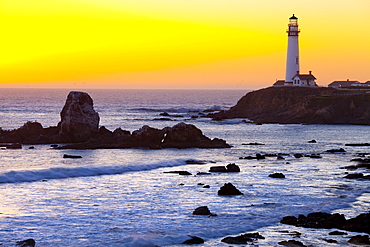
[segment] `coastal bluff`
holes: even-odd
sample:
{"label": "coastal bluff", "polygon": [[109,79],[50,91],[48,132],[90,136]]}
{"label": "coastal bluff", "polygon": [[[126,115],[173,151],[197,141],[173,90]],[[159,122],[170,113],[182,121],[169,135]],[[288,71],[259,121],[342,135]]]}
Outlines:
{"label": "coastal bluff", "polygon": [[215,120],[238,118],[246,118],[255,123],[269,123],[292,124],[345,124],[370,125],[370,94],[365,90],[343,90],[331,88],[286,87],[270,87],[248,93],[239,100],[236,105],[225,111],[207,115]]}
{"label": "coastal bluff", "polygon": [[28,122],[18,129],[10,130],[2,130],[0,127],[0,144],[2,143],[8,148],[20,148],[22,144],[66,144],[63,146],[58,146],[58,148],[67,149],[132,148],[151,148],[155,149],[168,148],[227,148],[232,147],[226,141],[217,138],[211,139],[206,136],[194,125],[181,122],[172,127],[166,127],[162,129],[157,129],[145,125],[138,130],[132,132],[118,128],[112,132],[103,126],[99,127],[100,118],[98,112],[94,111],[93,100],[86,92],[71,91],[68,96],[65,104],[60,114],[62,120],[55,126],[44,128],[39,122]]}

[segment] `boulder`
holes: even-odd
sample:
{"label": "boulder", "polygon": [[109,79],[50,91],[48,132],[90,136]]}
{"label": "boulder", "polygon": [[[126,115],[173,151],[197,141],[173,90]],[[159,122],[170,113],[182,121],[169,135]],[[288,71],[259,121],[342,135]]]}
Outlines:
{"label": "boulder", "polygon": [[16,244],[16,246],[23,247],[35,247],[36,242],[35,241],[35,240],[31,238],[26,240],[21,241],[17,241]]}
{"label": "boulder", "polygon": [[63,158],[70,158],[74,159],[78,158],[82,158],[82,156],[75,155],[71,155],[65,154],[64,153]]}
{"label": "boulder", "polygon": [[244,234],[234,237],[226,237],[220,241],[223,242],[230,244],[246,244],[247,242],[251,242],[258,239],[265,239],[264,237],[257,232],[253,233],[248,233]]}
{"label": "boulder", "polygon": [[238,167],[235,163],[231,163],[226,166],[227,172],[240,172],[240,170],[239,165]]}
{"label": "boulder", "polygon": [[358,235],[351,237],[349,241],[348,239],[348,242],[356,245],[370,245],[370,243],[369,236],[367,235]]}
{"label": "boulder", "polygon": [[210,215],[211,213],[207,206],[203,206],[196,208],[193,212],[192,214],[195,215]]}
{"label": "boulder", "polygon": [[270,174],[269,177],[276,178],[285,178],[285,175],[282,173],[272,173],[274,174]]}
{"label": "boulder", "polygon": [[204,243],[204,240],[201,238],[194,236],[188,236],[192,239],[187,240],[182,243],[183,244],[189,245],[200,244]]}
{"label": "boulder", "polygon": [[305,247],[307,246],[302,243],[302,242],[295,240],[290,240],[286,241],[282,241],[277,243],[280,245],[291,247]]}
{"label": "boulder", "polygon": [[221,187],[218,192],[218,195],[243,195],[243,193],[238,190],[233,184],[229,183],[225,183],[224,186]]}
{"label": "boulder", "polygon": [[211,166],[209,171],[212,172],[227,172],[227,168],[224,166]]}
{"label": "boulder", "polygon": [[227,148],[232,146],[227,144],[224,140],[216,138],[212,139],[212,140],[204,135],[203,135],[202,131],[193,125],[191,124],[179,123],[172,127],[173,128],[168,127],[163,129],[165,136],[162,142],[161,146],[165,148],[165,147],[178,148],[188,148],[192,147],[201,148]]}
{"label": "boulder", "polygon": [[99,121],[100,120],[99,115],[94,109],[93,104],[93,100],[87,93],[83,92],[71,91],[68,96],[65,104],[60,114],[61,120],[57,126],[61,128],[59,134],[62,139],[69,142],[85,142],[98,133]]}
{"label": "boulder", "polygon": [[349,174],[344,177],[345,178],[350,179],[354,179],[363,178],[364,176],[364,174],[362,173],[351,173],[353,174]]}

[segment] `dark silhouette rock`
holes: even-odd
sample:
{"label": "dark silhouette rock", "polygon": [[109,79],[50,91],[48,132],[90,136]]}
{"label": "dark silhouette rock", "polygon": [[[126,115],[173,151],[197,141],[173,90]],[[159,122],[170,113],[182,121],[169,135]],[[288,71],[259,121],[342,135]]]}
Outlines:
{"label": "dark silhouette rock", "polygon": [[347,235],[347,233],[345,232],[337,231],[333,231],[328,233],[330,235]]}
{"label": "dark silhouette rock", "polygon": [[345,178],[350,179],[354,179],[363,178],[364,176],[364,174],[362,173],[351,173],[353,174],[349,174],[344,177]]}
{"label": "dark silhouette rock", "polygon": [[17,246],[22,247],[35,247],[36,242],[35,241],[35,240],[31,238],[32,239],[29,239],[21,241],[17,241],[16,244]]}
{"label": "dark silhouette rock", "polygon": [[240,172],[240,170],[239,165],[238,167],[235,163],[231,163],[226,166],[227,172]]}
{"label": "dark silhouette rock", "polygon": [[210,215],[211,213],[207,206],[202,206],[197,208],[193,211],[193,215]]}
{"label": "dark silhouette rock", "polygon": [[284,87],[271,87],[254,91],[248,93],[239,100],[237,104],[226,111],[222,111],[219,113],[209,114],[208,117],[215,119],[247,118],[256,123],[267,123],[298,124],[304,123],[311,124],[359,124],[370,125],[370,96],[364,91],[358,91],[355,93],[347,94],[340,90],[332,88]]}
{"label": "dark silhouette rock", "polygon": [[276,178],[285,178],[285,175],[282,173],[272,173],[274,174],[270,174],[269,177]]}
{"label": "dark silhouette rock", "polygon": [[197,147],[198,148],[219,148],[232,147],[223,140],[217,138],[211,139],[203,135],[202,131],[197,128],[191,124],[179,123],[172,127],[173,128],[168,127],[163,129],[165,136],[161,145],[162,147],[183,148]]}
{"label": "dark silhouette rock", "polygon": [[243,193],[238,190],[233,184],[229,183],[225,183],[224,186],[221,187],[218,192],[218,195],[243,195]]}
{"label": "dark silhouette rock", "polygon": [[264,237],[257,232],[253,233],[248,233],[244,234],[234,237],[226,237],[220,241],[230,244],[246,244],[247,242],[251,242],[256,240],[259,239],[265,239]]}
{"label": "dark silhouette rock", "polygon": [[209,171],[212,172],[227,172],[227,168],[224,166],[211,166]]}
{"label": "dark silhouette rock", "polygon": [[317,143],[317,141],[313,139],[313,140],[308,141],[308,143]]}
{"label": "dark silhouette rock", "polygon": [[172,127],[168,127],[161,129],[152,128],[146,125],[139,129],[130,133],[119,128],[112,132],[103,126],[99,128],[99,116],[93,107],[93,101],[87,93],[71,91],[68,96],[65,104],[60,114],[61,120],[56,127],[43,128],[41,124],[36,122],[28,122],[18,129],[15,130],[5,131],[0,128],[0,143],[40,144],[63,143],[73,143],[65,146],[51,146],[60,149],[87,149],[110,148],[131,148],[142,147],[154,149],[167,148],[230,148],[231,146],[221,139],[216,138],[212,139],[205,136],[200,129],[191,124],[179,123]]}
{"label": "dark silhouette rock", "polygon": [[0,144],[0,148],[1,147],[8,149],[21,149],[22,147],[22,145],[18,143],[13,143],[11,144]]}
{"label": "dark silhouette rock", "polygon": [[75,155],[71,155],[65,154],[64,153],[63,158],[70,158],[74,159],[78,158],[82,158],[82,156]]}
{"label": "dark silhouette rock", "polygon": [[339,241],[332,239],[321,239],[324,241],[330,243],[336,243]]}
{"label": "dark silhouette rock", "polygon": [[239,165],[238,167],[235,163],[231,163],[229,164],[225,167],[226,166],[214,166],[210,167],[210,172],[240,172],[240,170]]}
{"label": "dark silhouette rock", "polygon": [[370,245],[370,243],[369,236],[367,235],[357,235],[355,236],[350,238],[350,240],[348,240],[348,242],[356,245]]}
{"label": "dark silhouette rock", "polygon": [[266,145],[262,143],[252,142],[254,143],[242,143],[242,145]]}
{"label": "dark silhouette rock", "polygon": [[346,220],[343,214],[332,214],[321,212],[314,212],[316,213],[311,213],[306,216],[300,214],[298,218],[294,216],[287,216],[282,219],[280,223],[292,225],[299,227],[312,228],[324,228],[326,229],[335,228],[348,231],[357,232],[361,232],[370,233],[370,213],[361,214],[354,218]]}
{"label": "dark silhouette rock", "polygon": [[183,244],[189,245],[200,244],[204,243],[204,240],[201,238],[194,236],[188,236],[192,239],[187,240],[182,243]]}
{"label": "dark silhouette rock", "polygon": [[291,247],[305,247],[307,246],[302,243],[302,242],[295,240],[290,240],[286,241],[281,241],[277,243],[280,245]]}
{"label": "dark silhouette rock", "polygon": [[350,142],[349,144],[345,144],[345,146],[370,146],[370,143],[353,143],[351,144]]}
{"label": "dark silhouette rock", "polygon": [[60,131],[59,135],[64,138],[68,141],[73,142],[83,142],[88,140],[94,135],[98,133],[99,119],[100,121],[99,114],[93,109],[93,101],[91,97],[86,93],[83,92],[71,91],[68,96],[65,104],[60,114],[61,118],[61,122],[58,124],[60,127]]}
{"label": "dark silhouette rock", "polygon": [[293,155],[295,156],[293,157],[298,158],[302,158],[303,156],[303,154],[297,153]]}
{"label": "dark silhouette rock", "polygon": [[347,152],[342,148],[338,148],[340,149],[332,149],[326,150],[326,152],[331,153],[342,153]]}
{"label": "dark silhouette rock", "polygon": [[192,175],[190,172],[186,171],[168,171],[163,173],[175,173],[181,175]]}

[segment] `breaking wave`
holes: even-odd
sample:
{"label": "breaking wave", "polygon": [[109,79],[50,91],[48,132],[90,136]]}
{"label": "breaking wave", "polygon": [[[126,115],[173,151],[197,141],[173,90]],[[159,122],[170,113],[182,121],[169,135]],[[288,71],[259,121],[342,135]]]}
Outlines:
{"label": "breaking wave", "polygon": [[111,166],[89,167],[60,167],[37,170],[11,171],[0,174],[0,183],[32,182],[45,180],[52,179],[61,179],[92,176],[111,175],[122,174],[128,172],[144,171],[148,170],[152,170],[165,167],[173,167],[187,164],[185,160],[170,160],[168,161],[163,161],[150,164],[120,165]]}

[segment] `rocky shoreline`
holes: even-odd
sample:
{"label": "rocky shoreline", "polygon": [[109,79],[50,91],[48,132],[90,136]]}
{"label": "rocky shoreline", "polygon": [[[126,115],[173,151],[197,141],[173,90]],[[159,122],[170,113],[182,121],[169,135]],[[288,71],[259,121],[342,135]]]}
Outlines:
{"label": "rocky shoreline", "polygon": [[12,130],[0,130],[0,147],[11,148],[21,148],[21,144],[68,144],[56,147],[59,149],[93,149],[134,148],[142,147],[155,149],[168,148],[227,148],[232,147],[226,141],[217,138],[211,139],[207,137],[195,126],[191,124],[179,123],[172,127],[166,127],[162,129],[153,128],[146,125],[139,129],[131,133],[120,128],[113,131],[109,130],[103,126],[99,128],[99,114],[93,109],[93,100],[87,93],[71,91],[68,96],[65,104],[60,114],[61,120],[57,126],[45,128],[38,122],[28,122],[18,129]]}
{"label": "rocky shoreline", "polygon": [[370,125],[370,94],[363,90],[357,90],[347,91],[330,88],[283,87],[270,87],[254,91],[248,93],[239,100],[236,105],[228,110],[217,113],[210,113],[208,117],[218,120],[237,118],[246,118],[255,123],[305,124],[345,124]]}
{"label": "rocky shoreline", "polygon": [[[312,239],[309,235],[321,230],[323,237],[316,240],[321,242],[320,246],[324,246],[327,244],[337,244],[354,246],[355,245],[363,245],[370,246],[370,241],[369,237],[370,231],[370,211],[347,219],[344,214],[321,212],[315,212],[305,215],[291,216],[286,216],[281,219],[277,226],[274,226],[269,230],[261,232],[249,232],[234,236],[226,236],[217,241],[229,244],[255,246],[267,246],[264,242],[270,235],[274,235],[277,240],[274,246],[284,246],[299,247],[314,246],[306,243],[305,240]],[[349,162],[354,162],[358,164],[338,168],[345,169],[350,171],[359,169],[363,169],[365,173],[369,172],[370,167],[368,163],[369,159],[364,157],[370,155],[369,153],[360,153],[358,158],[351,159]],[[220,174],[230,172],[235,172],[237,173],[241,171],[240,167],[234,163],[224,166],[210,166],[209,173],[205,172],[198,173],[194,176]],[[226,183],[218,189],[218,196],[240,196],[244,194],[230,183]],[[217,217],[217,212],[211,212],[207,206],[202,206],[197,208],[193,211],[193,215],[197,215],[209,217]],[[370,179],[370,175],[352,177],[347,175],[357,174],[343,171],[340,178],[351,179],[357,179],[365,181]],[[185,245],[201,244],[206,242],[197,236],[188,236],[191,238],[184,242]],[[322,152],[337,155],[347,152],[342,148],[330,149]],[[285,175],[281,173],[267,175],[273,179],[284,179]],[[310,156],[305,155],[289,154],[283,154],[299,159]],[[177,171],[165,173],[176,173],[179,175],[193,175],[186,171]],[[277,157],[279,160],[279,154],[270,154],[265,157]],[[305,231],[305,238],[301,237],[304,227],[309,229]],[[209,188],[208,184],[202,188]],[[265,156],[260,154],[256,154],[256,156]],[[284,226],[294,226],[292,228]]]}

